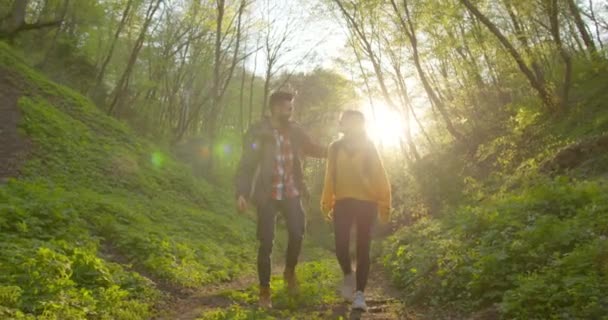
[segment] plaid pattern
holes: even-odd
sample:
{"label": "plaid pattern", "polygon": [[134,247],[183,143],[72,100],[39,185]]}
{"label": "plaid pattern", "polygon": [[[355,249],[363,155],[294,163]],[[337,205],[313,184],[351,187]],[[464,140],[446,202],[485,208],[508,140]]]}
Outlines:
{"label": "plaid pattern", "polygon": [[276,129],[273,132],[275,137],[276,149],[273,178],[272,183],[272,199],[281,200],[295,197],[299,195],[299,192],[296,187],[293,175],[293,165],[294,155],[291,146],[291,142],[288,135],[284,132]]}

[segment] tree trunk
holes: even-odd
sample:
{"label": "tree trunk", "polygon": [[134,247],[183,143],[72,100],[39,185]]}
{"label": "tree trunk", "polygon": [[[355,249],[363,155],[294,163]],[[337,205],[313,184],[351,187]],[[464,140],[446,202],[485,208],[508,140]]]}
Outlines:
{"label": "tree trunk", "polygon": [[522,24],[518,19],[517,15],[514,11],[510,0],[505,0],[504,2],[511,21],[516,34],[519,41],[524,51],[528,56],[531,61],[531,67],[535,74],[537,79],[541,82],[544,82],[544,75],[542,69],[532,51],[530,47],[528,38]]}
{"label": "tree trunk", "polygon": [[26,11],[29,0],[15,0],[12,7],[11,12],[5,20],[2,27],[0,27],[0,38],[6,38],[9,42],[13,42],[16,36],[21,32],[31,30],[41,29],[51,27],[57,27],[61,25],[62,21],[61,19],[47,22],[26,23],[25,20]]}
{"label": "tree trunk", "polygon": [[7,20],[7,24],[6,31],[9,35],[17,31],[21,26],[25,24],[25,18],[26,10],[29,0],[15,0],[10,14]]}
{"label": "tree trunk", "polygon": [[268,100],[270,88],[270,83],[272,72],[273,63],[269,61],[267,64],[263,92],[263,102],[261,108],[261,116],[264,117],[266,111]]}
{"label": "tree trunk", "polygon": [[540,82],[533,72],[526,64],[522,56],[514,47],[511,43],[502,33],[486,16],[482,14],[476,6],[472,4],[470,0],[459,0],[467,9],[480,20],[501,43],[516,62],[521,72],[524,74],[531,85],[537,92],[543,103],[548,109],[555,110],[555,103],[552,95],[546,87],[544,83]]}
{"label": "tree trunk", "polygon": [[572,63],[570,54],[566,51],[562,43],[559,27],[559,22],[558,17],[559,11],[558,4],[557,0],[551,0],[546,4],[548,5],[549,17],[551,27],[551,31],[554,41],[559,52],[564,62],[564,76],[561,101],[560,106],[562,110],[566,108],[568,102],[571,83]]}
{"label": "tree trunk", "polygon": [[595,12],[593,5],[593,1],[589,0],[589,11],[590,9],[589,17],[594,23],[595,27],[596,39],[597,40],[599,44],[601,49],[605,49],[600,35],[600,28],[599,23],[596,17]]}
{"label": "tree trunk", "polygon": [[222,49],[222,44],[224,36],[222,32],[222,26],[225,13],[225,0],[217,0],[217,8],[216,31],[214,61],[214,74],[212,96],[211,112],[207,115],[206,124],[206,129],[209,147],[211,151],[211,155],[207,164],[208,173],[211,173],[214,166],[215,157],[213,151],[215,148],[217,137],[219,121],[221,117],[223,99],[225,92],[229,85],[233,75],[238,60],[238,56],[240,48],[241,36],[242,16],[246,4],[245,0],[242,1],[239,7],[238,13],[236,30],[235,34],[236,38],[235,46],[231,64],[225,76],[221,74],[221,68],[223,64]]}
{"label": "tree trunk", "polygon": [[588,50],[592,55],[596,55],[596,48],[592,38],[587,29],[586,25],[582,19],[578,5],[576,4],[574,0],[566,0],[568,4],[569,9],[573,17],[578,30]]}
{"label": "tree trunk", "polygon": [[239,133],[242,137],[245,131],[244,124],[244,93],[246,73],[246,69],[244,64],[243,63],[241,78],[239,96]]}
{"label": "tree trunk", "polygon": [[[53,51],[57,43],[57,41],[62,30],[61,26],[59,27],[58,27],[54,35],[48,50],[46,52],[42,61],[40,65],[44,68],[48,62]],[[67,15],[69,3],[69,0],[65,0],[60,19],[61,21],[65,20],[66,15]]]}
{"label": "tree trunk", "polygon": [[425,72],[422,67],[418,50],[417,39],[409,11],[407,1],[404,0],[404,5],[407,21],[405,21],[403,17],[399,12],[397,5],[394,0],[390,1],[397,15],[412,48],[412,53],[416,70],[431,104],[435,106],[439,112],[446,126],[446,128],[455,140],[465,142],[466,140],[464,136],[456,129],[446,109],[446,107],[442,100],[440,100],[430,83]]}
{"label": "tree trunk", "polygon": [[120,22],[117,28],[112,41],[110,47],[106,56],[104,59],[99,72],[96,78],[95,83],[93,90],[99,88],[104,79],[106,69],[113,55],[114,49],[120,35],[123,29],[130,11],[133,0],[128,0],[125,8],[122,14]]}
{"label": "tree trunk", "polygon": [[117,105],[125,91],[127,91],[129,79],[132,73],[136,60],[143,45],[148,28],[152,21],[155,13],[159,7],[162,0],[156,0],[155,2],[151,2],[147,12],[145,20],[139,35],[129,58],[128,63],[115,89],[115,93],[109,106],[108,110],[108,114],[111,115],[115,114]]}
{"label": "tree trunk", "polygon": [[258,51],[259,42],[259,38],[257,38],[256,43],[256,51],[254,57],[254,64],[252,73],[250,78],[249,89],[250,93],[249,98],[248,121],[248,127],[250,127],[252,123],[253,119],[253,111],[254,91],[254,87],[256,75],[257,67],[257,60],[259,49]]}

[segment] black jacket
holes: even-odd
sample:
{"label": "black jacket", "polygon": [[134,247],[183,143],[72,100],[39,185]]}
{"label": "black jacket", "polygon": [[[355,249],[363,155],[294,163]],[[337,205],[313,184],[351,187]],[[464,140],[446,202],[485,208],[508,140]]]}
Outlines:
{"label": "black jacket", "polygon": [[[235,178],[236,188],[236,195],[245,197],[257,205],[263,204],[271,198],[276,146],[272,124],[268,118],[251,126],[244,139],[243,150]],[[300,193],[307,192],[303,181],[302,158],[306,156],[325,158],[327,154],[327,148],[313,142],[300,125],[292,121],[288,127],[288,134],[291,144],[294,157],[293,169],[294,181]]]}

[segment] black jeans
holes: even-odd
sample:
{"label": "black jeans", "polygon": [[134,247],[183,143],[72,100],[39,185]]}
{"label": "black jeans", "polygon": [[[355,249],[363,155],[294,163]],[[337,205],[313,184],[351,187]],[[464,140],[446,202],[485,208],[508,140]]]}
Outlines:
{"label": "black jeans", "polygon": [[334,226],[336,255],[342,270],[345,275],[351,274],[352,271],[349,248],[350,240],[350,233],[353,223],[356,227],[356,252],[357,258],[356,281],[356,290],[360,291],[364,291],[367,283],[370,265],[370,255],[371,233],[377,214],[377,204],[373,202],[353,199],[341,199],[336,202],[334,209]]}
{"label": "black jeans", "polygon": [[301,250],[302,242],[305,230],[305,215],[299,197],[282,200],[269,200],[264,204],[257,207],[258,220],[257,225],[257,235],[260,242],[257,260],[259,281],[261,286],[268,287],[270,283],[271,267],[271,256],[275,231],[276,214],[280,211],[283,215],[286,221],[288,236],[288,242],[285,266],[286,270],[294,270],[297,264],[299,255]]}

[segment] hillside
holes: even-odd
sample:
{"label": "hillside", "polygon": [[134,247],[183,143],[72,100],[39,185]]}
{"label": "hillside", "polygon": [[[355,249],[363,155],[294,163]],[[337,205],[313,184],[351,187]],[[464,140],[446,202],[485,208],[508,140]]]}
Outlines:
{"label": "hillside", "polygon": [[566,113],[546,116],[524,101],[516,101],[509,107],[516,110],[508,131],[480,145],[475,154],[463,154],[451,149],[443,151],[439,157],[429,160],[423,168],[434,171],[439,184],[435,197],[449,199],[434,217],[424,217],[412,225],[400,229],[385,242],[383,262],[390,271],[393,281],[402,290],[406,304],[426,306],[429,318],[522,319],[605,319],[608,312],[608,214],[608,114],[605,104],[608,99],[608,85],[605,63],[579,65],[576,71],[574,90]]}
{"label": "hillside", "polygon": [[[102,1],[38,0],[0,0],[0,319],[308,320],[347,319],[387,320],[608,319],[608,6],[606,1],[546,0],[542,1],[440,0],[408,1],[331,0],[291,1],[106,0]],[[260,225],[253,205],[240,215],[235,208],[233,179],[240,166],[256,177],[256,191],[297,193],[305,214],[306,231],[297,269],[299,290],[288,291],[282,277],[288,237],[299,227],[300,207],[272,202],[277,215],[274,242],[270,244],[270,213],[260,206]],[[355,223],[349,245],[356,271],[358,302],[350,304],[339,295],[347,253],[339,232],[342,217]],[[373,202],[364,212],[369,219],[325,212],[319,207],[326,181],[334,184],[334,200],[351,198]],[[340,139],[334,161],[306,156]],[[271,281],[266,289],[265,251],[272,245]],[[382,163],[363,154],[372,141]],[[386,222],[375,219],[378,206],[390,214]],[[253,152],[242,163],[242,144]],[[371,230],[371,237],[353,237],[361,231]],[[258,122],[269,118],[273,131]],[[294,120],[310,139],[292,125]]]}
{"label": "hillside", "polygon": [[168,292],[178,293],[186,288],[227,280],[250,270],[254,266],[248,261],[255,243],[254,225],[250,220],[236,215],[232,209],[232,192],[215,188],[200,179],[193,178],[188,168],[176,162],[165,152],[148,141],[137,138],[125,125],[105,115],[86,99],[68,88],[56,85],[28,67],[7,45],[0,43],[0,89],[2,93],[2,169],[0,173],[5,181],[0,188],[0,318],[43,315],[45,319],[78,319],[86,317],[100,319],[147,319],[153,312],[153,306]]}

